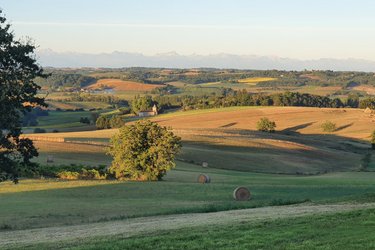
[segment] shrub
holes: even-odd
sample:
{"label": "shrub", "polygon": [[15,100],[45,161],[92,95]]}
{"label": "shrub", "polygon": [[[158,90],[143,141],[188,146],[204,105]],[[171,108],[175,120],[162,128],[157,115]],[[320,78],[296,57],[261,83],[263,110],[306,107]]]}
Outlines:
{"label": "shrub", "polygon": [[95,169],[91,169],[87,170],[86,169],[82,169],[82,172],[79,177],[80,179],[91,180],[96,179],[94,180],[106,179],[106,174],[104,174],[102,175],[99,171]]}
{"label": "shrub", "polygon": [[275,132],[276,124],[274,121],[270,121],[269,119],[264,117],[265,118],[261,118],[257,123],[257,130],[259,131],[272,133]]}
{"label": "shrub", "polygon": [[[106,170],[107,166],[106,165],[102,165],[93,167],[81,165],[71,164],[69,165],[39,165],[35,172],[36,172],[38,176],[49,177],[54,178],[59,177],[60,179],[59,175],[63,172],[76,172],[80,174],[80,175],[85,172],[89,171],[94,170],[99,173],[101,179],[104,179],[103,176],[106,176]],[[90,174],[85,175],[86,176]]]}
{"label": "shrub", "polygon": [[330,121],[325,121],[321,126],[321,127],[323,131],[324,132],[328,132],[330,133],[335,131],[336,129],[336,124]]}
{"label": "shrub", "polygon": [[110,126],[112,128],[119,128],[123,126],[124,124],[125,126],[125,123],[123,119],[119,116],[116,115],[114,116],[109,120]]}
{"label": "shrub", "polygon": [[78,172],[66,171],[62,171],[58,173],[57,172],[57,177],[61,179],[68,180],[75,180],[79,179],[80,174]]}
{"label": "shrub", "polygon": [[32,131],[35,133],[46,133],[46,130],[41,128],[36,128]]}
{"label": "shrub", "polygon": [[97,120],[96,121],[96,128],[99,129],[109,129],[110,127],[110,119],[104,116],[99,116]]}
{"label": "shrub", "polygon": [[375,151],[375,130],[374,130],[371,137],[371,141],[372,149],[374,149]]}
{"label": "shrub", "polygon": [[131,110],[129,107],[123,107],[119,109],[121,115],[130,114]]}

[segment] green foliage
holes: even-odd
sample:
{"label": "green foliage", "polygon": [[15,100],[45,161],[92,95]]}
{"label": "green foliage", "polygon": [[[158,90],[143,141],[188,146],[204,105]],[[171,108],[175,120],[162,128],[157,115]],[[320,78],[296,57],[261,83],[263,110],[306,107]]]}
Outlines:
{"label": "green foliage", "polygon": [[62,171],[58,173],[57,172],[57,177],[61,179],[68,180],[75,180],[79,179],[79,174],[78,172],[66,171]]}
{"label": "green foliage", "polygon": [[371,97],[361,100],[359,104],[359,108],[364,109],[369,108],[375,110],[375,97]]}
{"label": "green foliage", "polygon": [[82,173],[81,171],[79,178],[81,179],[90,180],[96,180],[105,179],[107,178],[107,174],[101,174],[98,170],[94,169],[90,169],[86,170],[87,169],[82,169]]}
{"label": "green foliage", "polygon": [[79,180],[77,179],[86,180],[100,180],[108,178],[106,174],[101,174],[98,170],[94,169],[88,169],[90,170],[83,169],[79,172],[69,171],[64,171],[66,170],[57,173],[56,175],[59,179],[68,180]]}
{"label": "green foliage", "polygon": [[131,107],[134,114],[138,114],[139,111],[150,110],[152,109],[153,103],[152,97],[147,95],[148,96],[141,96],[143,97],[137,96],[135,97],[131,103]]}
{"label": "green foliage", "polygon": [[374,149],[375,151],[375,130],[374,130],[371,136],[371,141],[372,149]]}
{"label": "green foliage", "polygon": [[99,102],[111,104],[116,104],[120,106],[127,106],[128,102],[125,100],[121,99],[118,97],[111,95],[99,95],[87,93],[78,93],[75,92],[71,93],[67,93],[63,96],[67,96],[64,98],[62,98],[55,101],[64,102]]}
{"label": "green foliage", "polygon": [[119,113],[122,115],[130,114],[131,110],[129,107],[121,107],[123,108],[119,108]]}
{"label": "green foliage", "polygon": [[96,121],[96,128],[99,129],[107,129],[111,128],[110,123],[110,118],[109,118],[105,116],[99,116]]}
{"label": "green foliage", "polygon": [[69,165],[39,165],[36,169],[34,173],[34,177],[48,177],[53,178],[63,176],[67,173],[78,173],[78,177],[77,178],[85,179],[85,176],[92,176],[96,178],[90,178],[93,179],[100,179],[107,174],[106,167],[105,165],[96,166],[96,167],[81,165],[71,164]]}
{"label": "green foliage", "polygon": [[36,81],[39,85],[44,86],[46,86],[50,88],[55,89],[67,87],[72,87],[79,88],[87,86],[96,82],[95,78],[75,73],[68,73],[61,71],[53,71],[47,79],[43,78],[37,78]]}
{"label": "green foliage", "polygon": [[111,117],[109,121],[110,127],[113,128],[119,128],[125,125],[125,123],[123,119],[119,116],[115,115],[116,116]]}
{"label": "green foliage", "polygon": [[329,99],[331,98],[317,95],[303,94],[296,92],[287,92],[268,95],[260,93],[260,94],[249,93],[245,90],[237,91],[231,89],[223,88],[219,94],[213,93],[200,96],[193,96],[185,95],[183,96],[175,95],[155,97],[155,102],[157,102],[159,107],[165,109],[179,107],[185,110],[215,108],[237,106],[288,106],[311,107],[329,107],[334,108],[343,107],[344,105],[340,99]]}
{"label": "green foliage", "polygon": [[321,126],[321,127],[323,131],[324,132],[331,133],[335,131],[336,129],[336,124],[330,121],[325,121]]}
{"label": "green foliage", "polygon": [[35,47],[30,41],[24,42],[15,39],[15,35],[10,31],[11,27],[6,20],[0,9],[0,56],[1,60],[0,67],[0,181],[7,179],[11,179],[17,183],[20,170],[26,168],[33,168],[36,166],[29,161],[34,157],[39,155],[31,140],[26,138],[20,138],[22,122],[22,115],[29,111],[34,107],[45,104],[43,99],[36,96],[40,87],[33,81],[37,77],[46,77],[41,67],[37,64],[34,53]]}
{"label": "green foliage", "polygon": [[119,133],[111,138],[110,146],[108,152],[113,158],[109,172],[114,174],[117,179],[146,180],[160,180],[166,172],[175,166],[174,159],[176,153],[178,153],[181,147],[181,139],[174,135],[172,131],[165,127],[161,127],[156,123],[147,120],[137,121],[134,125],[125,126],[120,129]]}
{"label": "green foliage", "polygon": [[270,121],[268,118],[264,117],[257,122],[257,130],[259,131],[272,133],[275,132],[276,124],[274,121]]}
{"label": "green foliage", "polygon": [[354,108],[358,108],[359,106],[359,96],[357,95],[350,94],[348,97],[347,101],[346,102],[346,106],[348,106]]}
{"label": "green foliage", "polygon": [[122,127],[125,123],[125,122],[121,116],[113,115],[115,116],[110,117],[102,115],[103,116],[99,116],[99,117],[96,121],[96,128],[98,129],[102,129],[117,128]]}

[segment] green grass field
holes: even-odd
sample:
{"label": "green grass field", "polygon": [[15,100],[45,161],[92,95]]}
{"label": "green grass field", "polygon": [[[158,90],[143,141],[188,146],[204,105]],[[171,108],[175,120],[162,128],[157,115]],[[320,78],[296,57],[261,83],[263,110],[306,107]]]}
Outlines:
{"label": "green grass field", "polygon": [[[79,122],[81,117],[86,117],[91,119],[91,111],[49,111],[49,116],[42,116],[38,117],[38,125],[34,127],[25,127],[24,130],[29,133],[31,133],[35,127],[44,129],[48,132],[52,132],[53,130],[57,130],[61,132],[86,131],[95,129],[95,126],[81,123]],[[109,110],[103,110],[99,111],[95,111],[100,113],[102,112],[106,112]]]}
{"label": "green grass field", "polygon": [[[47,180],[21,180],[21,184],[15,185],[9,182],[0,183],[0,228],[22,229],[87,223],[163,214],[172,214],[202,212],[209,212],[225,210],[290,204],[307,202],[320,203],[327,203],[358,200],[374,197],[375,189],[375,173],[335,173],[327,175],[302,177],[296,176],[260,174],[198,167],[194,165],[178,162],[177,168],[168,174],[163,182],[128,182],[106,181],[69,181]],[[251,190],[253,197],[249,202],[237,202],[232,199],[232,192],[238,186],[246,186]],[[212,183],[205,185],[197,183],[197,178],[200,173],[207,173],[212,179]]]}
{"label": "green grass field", "polygon": [[216,226],[214,231],[210,226],[191,227],[174,230],[168,230],[127,238],[122,235],[107,237],[98,237],[83,241],[66,242],[58,244],[35,245],[30,249],[47,249],[51,247],[61,246],[67,249],[156,249],[200,249],[375,249],[375,234],[372,229],[375,225],[375,209],[369,209],[352,212],[338,213],[331,215],[322,215],[306,216],[298,218],[279,219],[267,221],[248,223],[231,223],[224,226]]}

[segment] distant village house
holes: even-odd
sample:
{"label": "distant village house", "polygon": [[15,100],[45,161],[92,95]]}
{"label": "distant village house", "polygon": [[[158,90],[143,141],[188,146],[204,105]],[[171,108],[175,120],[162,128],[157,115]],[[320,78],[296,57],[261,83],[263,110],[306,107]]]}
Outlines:
{"label": "distant village house", "polygon": [[155,104],[152,108],[152,110],[149,110],[139,111],[138,116],[141,117],[145,117],[154,116],[158,115],[158,111],[156,106]]}

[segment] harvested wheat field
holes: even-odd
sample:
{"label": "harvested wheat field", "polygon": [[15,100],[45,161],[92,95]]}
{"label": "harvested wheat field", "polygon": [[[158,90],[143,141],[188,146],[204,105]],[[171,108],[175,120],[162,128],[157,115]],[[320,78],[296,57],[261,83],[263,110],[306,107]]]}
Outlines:
{"label": "harvested wheat field", "polygon": [[125,81],[117,79],[101,79],[96,82],[96,83],[91,85],[86,88],[89,89],[93,90],[97,89],[101,89],[105,87],[113,89],[115,91],[150,91],[156,88],[162,87],[165,85],[149,84],[142,83],[131,81]]}
{"label": "harvested wheat field", "polygon": [[228,108],[190,111],[164,115],[154,118],[153,120],[164,126],[169,126],[175,129],[192,129],[196,128],[203,129],[215,129],[226,130],[230,129],[243,130],[256,130],[256,124],[259,119],[263,117],[267,117],[276,122],[277,126],[276,131],[293,132],[297,132],[303,134],[323,134],[321,125],[324,121],[329,120],[337,124],[337,129],[333,134],[352,138],[368,140],[370,134],[375,127],[375,119],[367,114],[361,109],[342,109],[318,108],[296,107],[236,107]]}

